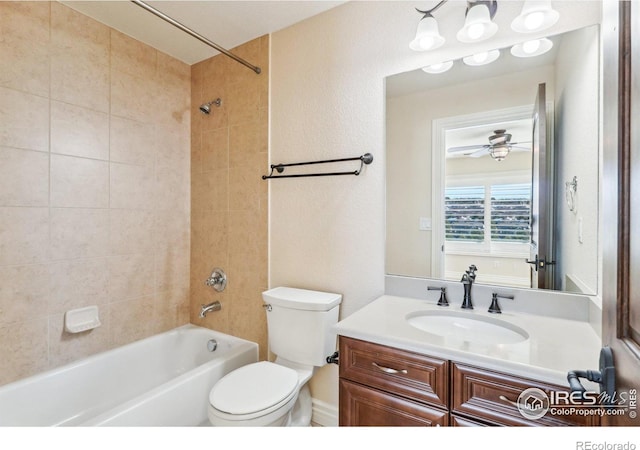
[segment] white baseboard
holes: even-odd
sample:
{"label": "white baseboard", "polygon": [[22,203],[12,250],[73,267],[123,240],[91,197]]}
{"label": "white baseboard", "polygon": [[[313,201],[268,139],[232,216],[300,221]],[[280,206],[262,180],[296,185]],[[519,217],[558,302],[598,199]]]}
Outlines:
{"label": "white baseboard", "polygon": [[338,408],[334,405],[312,398],[312,422],[314,425],[328,427],[334,427],[338,426]]}

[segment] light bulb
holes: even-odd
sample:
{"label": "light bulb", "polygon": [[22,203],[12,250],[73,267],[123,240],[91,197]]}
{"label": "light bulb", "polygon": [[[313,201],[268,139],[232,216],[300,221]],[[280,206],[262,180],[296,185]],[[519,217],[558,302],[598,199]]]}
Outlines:
{"label": "light bulb", "polygon": [[528,30],[535,30],[542,26],[544,19],[544,13],[540,11],[536,11],[525,16],[524,21],[524,27]]}
{"label": "light bulb", "polygon": [[483,63],[484,62],[488,59],[489,53],[487,52],[483,52],[481,53],[475,54],[472,56],[474,61],[479,64]]}
{"label": "light bulb", "polygon": [[422,37],[419,41],[419,47],[423,50],[427,50],[431,49],[434,45],[435,41],[433,37],[429,36],[424,36],[426,37]]}
{"label": "light bulb", "polygon": [[484,29],[485,28],[483,24],[474,24],[470,26],[469,26],[467,30],[467,35],[471,40],[475,40],[479,38],[483,35]]}
{"label": "light bulb", "polygon": [[527,54],[532,54],[539,50],[541,44],[540,40],[532,40],[524,43],[523,44],[523,51]]}
{"label": "light bulb", "polygon": [[447,62],[443,62],[435,63],[434,64],[421,68],[424,72],[432,74],[436,74],[443,73],[449,70],[453,65],[453,61],[445,61]]}

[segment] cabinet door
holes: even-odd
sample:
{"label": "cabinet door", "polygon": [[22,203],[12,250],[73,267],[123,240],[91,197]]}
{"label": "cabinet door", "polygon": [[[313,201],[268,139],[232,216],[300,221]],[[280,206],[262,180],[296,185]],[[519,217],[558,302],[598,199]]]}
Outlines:
{"label": "cabinet door", "polygon": [[424,405],[346,380],[340,379],[339,391],[340,413],[339,422],[340,426],[448,426],[448,412],[428,407]]}

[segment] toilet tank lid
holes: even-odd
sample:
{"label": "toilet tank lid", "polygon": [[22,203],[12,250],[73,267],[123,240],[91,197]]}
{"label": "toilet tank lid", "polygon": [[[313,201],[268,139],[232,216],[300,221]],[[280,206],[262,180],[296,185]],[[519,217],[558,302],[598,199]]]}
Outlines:
{"label": "toilet tank lid", "polygon": [[287,287],[278,287],[263,292],[263,298],[264,302],[269,304],[293,309],[317,311],[328,311],[332,309],[340,303],[343,295],[339,294]]}

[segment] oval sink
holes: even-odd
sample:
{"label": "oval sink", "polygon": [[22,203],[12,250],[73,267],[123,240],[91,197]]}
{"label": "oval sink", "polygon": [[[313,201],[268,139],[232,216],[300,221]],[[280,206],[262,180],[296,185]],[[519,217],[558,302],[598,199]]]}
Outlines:
{"label": "oval sink", "polygon": [[423,311],[407,315],[407,322],[412,326],[428,333],[450,339],[486,344],[513,344],[525,341],[529,338],[528,333],[523,329],[505,321],[483,316],[477,316],[467,313],[459,313],[452,311]]}

